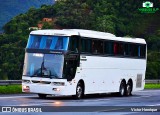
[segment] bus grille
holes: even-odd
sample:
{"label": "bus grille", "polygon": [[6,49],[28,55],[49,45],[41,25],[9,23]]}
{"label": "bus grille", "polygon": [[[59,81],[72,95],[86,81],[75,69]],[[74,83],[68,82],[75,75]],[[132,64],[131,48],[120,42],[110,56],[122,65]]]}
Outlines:
{"label": "bus grille", "polygon": [[142,74],[137,74],[137,77],[136,88],[141,88],[142,86]]}
{"label": "bus grille", "polygon": [[51,82],[47,81],[40,81],[32,80],[32,83],[36,83],[45,84],[51,84]]}

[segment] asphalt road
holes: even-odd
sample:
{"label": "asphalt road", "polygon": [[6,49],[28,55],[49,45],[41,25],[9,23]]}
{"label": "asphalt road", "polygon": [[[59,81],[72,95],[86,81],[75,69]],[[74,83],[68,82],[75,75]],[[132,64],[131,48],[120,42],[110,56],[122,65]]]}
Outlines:
{"label": "asphalt road", "polygon": [[[49,96],[45,99],[39,99],[37,95],[35,94],[20,94],[4,95],[0,95],[0,104],[1,108],[6,106],[8,107],[23,108],[30,107],[37,108],[37,111],[41,111],[43,112],[47,111],[54,112],[62,112],[66,114],[65,112],[80,114],[81,112],[85,112],[87,114],[98,114],[96,113],[105,114],[122,114],[149,114],[160,115],[160,90],[145,90],[143,91],[134,92],[132,96],[128,97],[119,97],[113,94],[99,95],[89,95],[85,96],[85,98],[81,100],[75,100],[68,96],[64,97],[55,97]],[[12,112],[16,112],[16,110],[12,110]],[[159,112],[155,112],[158,111],[159,111]]]}

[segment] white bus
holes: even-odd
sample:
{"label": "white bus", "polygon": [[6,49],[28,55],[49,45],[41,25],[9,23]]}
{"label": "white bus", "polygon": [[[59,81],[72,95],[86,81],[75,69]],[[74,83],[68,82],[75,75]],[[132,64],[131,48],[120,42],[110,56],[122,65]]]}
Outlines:
{"label": "white bus", "polygon": [[22,80],[22,91],[25,92],[36,93],[40,98],[44,98],[48,95],[71,95],[78,99],[82,98],[85,94],[106,93],[116,92],[123,96],[130,96],[133,91],[143,90],[145,83],[146,59],[146,43],[144,39],[136,38],[129,38],[117,37],[111,33],[107,33],[89,30],[75,29],[65,29],[61,30],[43,30],[31,31],[26,48]]}

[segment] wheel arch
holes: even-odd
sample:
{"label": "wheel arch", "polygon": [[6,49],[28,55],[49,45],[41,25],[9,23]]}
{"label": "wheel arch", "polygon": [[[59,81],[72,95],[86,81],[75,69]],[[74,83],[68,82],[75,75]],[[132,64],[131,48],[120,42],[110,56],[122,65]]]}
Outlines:
{"label": "wheel arch", "polygon": [[124,82],[126,86],[126,80],[124,79],[122,79],[120,83],[120,85],[123,81]]}

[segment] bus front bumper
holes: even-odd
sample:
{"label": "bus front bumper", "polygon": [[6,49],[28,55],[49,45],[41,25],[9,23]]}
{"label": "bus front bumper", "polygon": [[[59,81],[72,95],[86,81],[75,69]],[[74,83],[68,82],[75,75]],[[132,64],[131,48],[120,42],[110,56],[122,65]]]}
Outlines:
{"label": "bus front bumper", "polygon": [[76,91],[77,90],[74,90],[73,86],[66,86],[68,85],[62,86],[56,86],[49,84],[35,84],[29,83],[31,84],[27,83],[22,83],[22,92],[31,93],[43,94],[58,95],[75,95]]}

